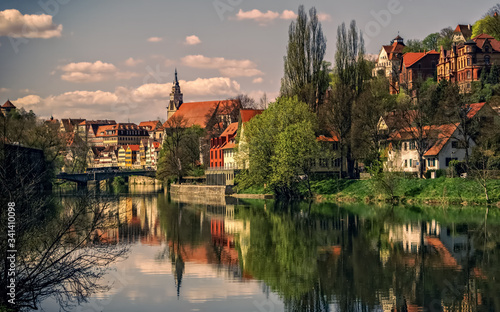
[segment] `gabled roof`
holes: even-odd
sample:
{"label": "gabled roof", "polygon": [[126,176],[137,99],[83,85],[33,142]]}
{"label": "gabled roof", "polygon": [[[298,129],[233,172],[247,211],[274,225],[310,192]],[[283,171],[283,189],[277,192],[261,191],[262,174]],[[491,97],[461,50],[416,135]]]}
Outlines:
{"label": "gabled roof", "polygon": [[470,38],[472,34],[472,26],[470,25],[464,25],[460,24],[455,28],[454,33],[461,33],[464,37],[465,38]]}
{"label": "gabled roof", "polygon": [[438,127],[438,137],[436,141],[434,143],[427,151],[424,155],[425,156],[435,156],[439,154],[442,149],[446,144],[452,136],[458,126],[458,124],[446,124]]}
{"label": "gabled roof", "polygon": [[[428,139],[432,145],[429,148],[424,154],[424,156],[435,156],[439,154],[442,149],[453,135],[459,124],[458,123],[454,124],[434,125],[422,127],[423,132],[422,137]],[[420,130],[414,127],[409,128],[407,127],[395,132],[390,135],[389,141],[413,140]]]}
{"label": "gabled roof", "polygon": [[432,51],[424,52],[409,52],[404,54],[403,57],[403,63],[406,68],[410,67],[420,60],[429,55],[434,55],[438,57],[439,57],[440,53],[435,51],[436,50],[430,50]]}
{"label": "gabled roof", "polygon": [[244,123],[249,121],[251,119],[257,115],[261,115],[264,110],[250,109],[241,109],[240,112],[241,117],[241,121]]}
{"label": "gabled roof", "polygon": [[498,52],[500,52],[500,42],[491,36],[487,34],[480,34],[472,39],[476,44],[478,48],[483,49],[483,47],[487,41],[490,45],[491,45],[492,49]]}
{"label": "gabled roof", "polygon": [[11,100],[7,100],[1,107],[2,108],[17,108],[9,101]]}
{"label": "gabled roof", "polygon": [[[219,101],[193,102],[183,103],[176,112],[171,116],[182,116],[186,119],[188,128],[194,125],[198,125],[205,128],[207,124],[207,115],[213,110],[219,106],[218,115],[224,115],[220,108],[227,106],[233,105],[237,100],[223,100]],[[167,123],[163,123],[163,127],[167,127]]]}
{"label": "gabled roof", "polygon": [[140,122],[139,126],[148,128],[148,131],[154,131],[161,127],[162,125],[159,119],[154,121],[146,121]]}

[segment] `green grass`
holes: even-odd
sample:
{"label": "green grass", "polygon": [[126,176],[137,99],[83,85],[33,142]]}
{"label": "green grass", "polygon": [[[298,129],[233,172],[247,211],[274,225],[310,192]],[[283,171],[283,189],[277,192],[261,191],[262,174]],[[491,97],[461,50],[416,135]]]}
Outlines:
{"label": "green grass", "polygon": [[[420,202],[435,201],[451,203],[461,203],[465,202],[476,203],[486,203],[486,198],[483,189],[478,182],[472,179],[450,178],[441,177],[437,179],[401,179],[395,193],[401,200],[415,201]],[[377,199],[382,200],[387,197],[382,190],[376,188],[371,180],[342,180],[328,179],[330,180],[312,181],[312,189],[315,194],[324,195],[325,199],[349,199],[361,201],[368,199]],[[500,201],[500,180],[490,180],[488,183],[490,201],[495,202]]]}

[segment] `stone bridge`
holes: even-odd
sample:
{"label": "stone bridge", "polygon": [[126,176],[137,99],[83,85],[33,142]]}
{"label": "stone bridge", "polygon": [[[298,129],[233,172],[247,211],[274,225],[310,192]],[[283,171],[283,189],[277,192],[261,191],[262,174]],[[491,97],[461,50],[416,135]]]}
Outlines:
{"label": "stone bridge", "polygon": [[134,176],[139,176],[156,177],[156,170],[140,170],[124,171],[116,170],[114,171],[102,171],[83,173],[75,173],[71,174],[63,173],[56,175],[56,178],[59,179],[75,182],[80,186],[82,185],[86,185],[88,181],[99,181],[106,180],[121,176],[123,177]]}

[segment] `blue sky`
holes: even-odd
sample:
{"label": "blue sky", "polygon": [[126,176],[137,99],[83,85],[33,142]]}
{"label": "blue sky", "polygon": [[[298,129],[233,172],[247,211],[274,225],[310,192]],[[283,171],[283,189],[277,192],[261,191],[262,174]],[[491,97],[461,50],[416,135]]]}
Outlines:
{"label": "blue sky", "polygon": [[270,99],[278,95],[283,69],[283,58],[286,48],[289,25],[301,3],[308,9],[314,5],[320,15],[327,42],[327,60],[332,61],[335,53],[336,30],[339,24],[355,19],[365,35],[367,53],[377,54],[382,44],[386,44],[399,33],[404,39],[423,38],[428,34],[449,26],[473,23],[497,2],[493,1],[470,2],[414,0],[294,1],[230,0],[139,1],[125,0],[57,0],[18,1],[4,0],[0,4],[0,102],[10,99],[18,106],[33,110],[42,117],[99,119],[110,118],[119,121],[139,121],[165,117],[174,68],[177,67],[185,101],[220,100],[243,92],[258,100],[265,91]]}

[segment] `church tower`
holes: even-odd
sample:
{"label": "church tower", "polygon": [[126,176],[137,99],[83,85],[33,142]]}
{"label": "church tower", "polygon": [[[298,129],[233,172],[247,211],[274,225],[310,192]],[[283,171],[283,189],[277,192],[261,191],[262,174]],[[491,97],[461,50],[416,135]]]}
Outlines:
{"label": "church tower", "polygon": [[180,88],[177,75],[177,71],[175,68],[175,78],[173,82],[172,90],[170,94],[170,99],[169,104],[167,108],[167,120],[176,112],[183,103],[183,95]]}

